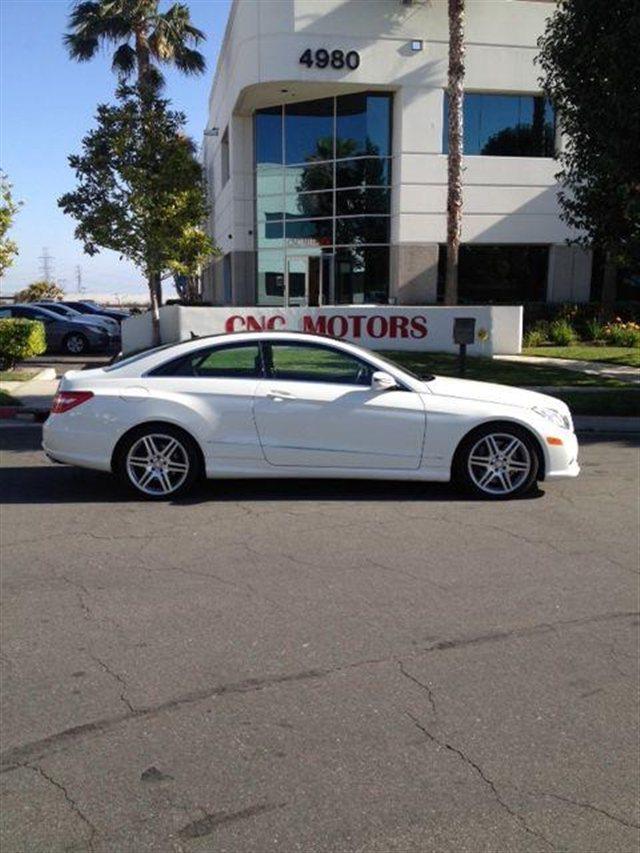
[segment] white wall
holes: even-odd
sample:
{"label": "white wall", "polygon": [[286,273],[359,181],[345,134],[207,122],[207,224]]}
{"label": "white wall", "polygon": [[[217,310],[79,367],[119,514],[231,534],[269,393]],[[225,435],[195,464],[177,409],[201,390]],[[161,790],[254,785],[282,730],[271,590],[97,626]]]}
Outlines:
{"label": "white wall", "polygon": [[[476,319],[476,337],[482,329],[489,335],[485,342],[479,340],[467,349],[471,355],[515,354],[521,351],[522,325],[522,306],[424,306],[413,308],[397,306],[306,308],[248,308],[226,307],[214,308],[170,306],[161,309],[161,335],[163,343],[190,339],[193,334],[201,336],[229,333],[236,331],[314,331],[346,339],[372,349],[457,352],[452,336],[454,317],[471,317]],[[123,324],[123,350],[125,354],[151,346],[151,314],[147,313],[127,320]]]}
{"label": "white wall", "polygon": [[[232,178],[224,189],[217,183],[213,235],[223,251],[253,249],[253,166],[251,114],[256,107],[376,86],[396,90],[392,240],[396,242],[442,242],[445,238],[446,158],[442,153],[443,91],[447,81],[447,0],[418,0],[410,7],[393,0],[236,0],[233,5],[210,99],[209,127],[220,127],[220,137],[206,139],[206,157],[216,171],[222,132],[230,124]],[[570,232],[558,217],[554,175],[558,166],[550,159],[536,158],[465,157],[464,241],[485,242],[563,243]],[[466,5],[466,89],[537,94],[539,70],[535,67],[536,41],[555,4],[525,0],[474,0]],[[358,70],[306,69],[298,60],[306,47],[357,49],[362,60]],[[424,39],[424,51],[414,53],[409,48],[410,39]]]}

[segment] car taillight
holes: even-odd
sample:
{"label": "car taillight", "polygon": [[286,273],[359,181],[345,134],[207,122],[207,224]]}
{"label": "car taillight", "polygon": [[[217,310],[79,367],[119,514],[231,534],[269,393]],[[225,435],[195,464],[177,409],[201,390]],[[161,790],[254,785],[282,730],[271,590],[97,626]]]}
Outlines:
{"label": "car taillight", "polygon": [[58,391],[54,398],[51,410],[51,414],[58,414],[66,412],[87,401],[95,395],[90,391]]}

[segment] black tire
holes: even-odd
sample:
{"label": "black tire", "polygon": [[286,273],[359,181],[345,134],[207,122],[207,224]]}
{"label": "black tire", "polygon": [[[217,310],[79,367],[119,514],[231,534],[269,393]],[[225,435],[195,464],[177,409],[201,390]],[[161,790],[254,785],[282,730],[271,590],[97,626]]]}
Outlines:
{"label": "black tire", "polygon": [[[201,453],[196,443],[188,433],[174,426],[159,423],[143,425],[129,432],[121,441],[117,448],[114,459],[114,472],[122,484],[140,499],[156,501],[169,500],[184,496],[204,473]],[[149,474],[149,466],[133,461],[144,457],[135,455],[143,447],[145,438],[152,441],[159,450],[170,446],[165,440],[173,439],[180,448],[173,451],[171,458],[175,467],[184,463],[188,467],[183,478],[179,472],[168,471],[153,473],[146,487],[141,487],[145,474]],[[165,475],[168,479],[172,487],[169,492],[166,488]],[[137,483],[135,477],[140,477]]]}
{"label": "black tire", "polygon": [[[456,484],[467,492],[486,500],[507,500],[523,495],[535,485],[540,467],[539,451],[535,439],[527,430],[512,423],[502,422],[485,425],[471,432],[461,443],[456,452],[453,467],[453,478]],[[507,450],[513,446],[513,456],[507,460]],[[492,450],[495,444],[497,451]]]}
{"label": "black tire", "polygon": [[89,342],[85,335],[79,332],[71,332],[63,339],[63,348],[66,353],[70,355],[79,355],[86,354],[89,349]]}

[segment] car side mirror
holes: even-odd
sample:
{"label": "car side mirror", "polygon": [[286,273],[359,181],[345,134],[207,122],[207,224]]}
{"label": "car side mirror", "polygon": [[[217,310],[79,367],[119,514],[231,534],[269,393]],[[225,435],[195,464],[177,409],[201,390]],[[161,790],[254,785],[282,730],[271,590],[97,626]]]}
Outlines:
{"label": "car side mirror", "polygon": [[384,391],[398,388],[398,385],[395,379],[388,373],[381,371],[376,371],[372,374],[371,383],[371,389],[377,391]]}

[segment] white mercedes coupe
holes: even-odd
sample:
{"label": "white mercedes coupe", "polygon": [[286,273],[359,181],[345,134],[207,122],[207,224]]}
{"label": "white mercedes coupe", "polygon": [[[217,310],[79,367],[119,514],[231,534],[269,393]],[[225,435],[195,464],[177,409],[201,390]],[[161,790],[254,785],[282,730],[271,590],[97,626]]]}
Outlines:
{"label": "white mercedes coupe", "polygon": [[556,398],[516,388],[455,378],[433,377],[420,378],[375,353],[343,341],[305,333],[267,332],[212,336],[153,349],[98,369],[68,372],[61,380],[51,413],[43,428],[43,448],[51,460],[103,471],[111,471],[143,499],[168,499],[185,493],[199,477],[356,478],[453,481],[474,494],[500,500],[524,493],[538,481],[578,476],[578,447],[568,406]]}

